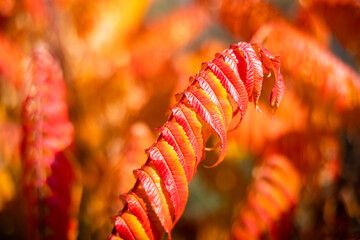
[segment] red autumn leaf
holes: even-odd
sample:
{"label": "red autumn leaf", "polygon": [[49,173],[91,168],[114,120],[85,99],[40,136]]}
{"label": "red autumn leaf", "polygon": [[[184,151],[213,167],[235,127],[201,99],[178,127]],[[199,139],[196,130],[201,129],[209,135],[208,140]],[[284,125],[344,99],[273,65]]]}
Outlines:
{"label": "red autumn leaf", "polygon": [[117,216],[115,220],[115,227],[120,237],[123,238],[130,240],[136,240],[129,227],[127,222],[121,217],[123,216]]}
{"label": "red autumn leaf", "polygon": [[[150,224],[154,238],[154,239],[158,239],[162,237],[164,230],[164,229],[160,221],[149,200],[145,191],[142,186],[139,183],[133,191],[131,192],[137,195],[139,202],[142,206],[143,207],[145,207],[148,218],[150,222]],[[151,233],[147,235],[150,239],[152,237]],[[132,213],[137,216],[136,211]],[[141,222],[141,219],[138,220]],[[146,230],[146,227],[143,228]],[[143,225],[144,227],[144,222]]]}
{"label": "red autumn leaf", "polygon": [[243,75],[241,75],[245,82],[245,85],[248,92],[249,97],[249,101],[254,101],[255,105],[257,105],[261,92],[262,87],[263,73],[262,64],[259,58],[254,50],[250,43],[242,42],[234,46],[240,48],[235,52],[240,52],[245,57],[246,63],[244,63],[241,61],[238,63],[246,64],[245,67],[242,66],[241,70],[246,69],[246,77]]}
{"label": "red autumn leaf", "polygon": [[284,93],[285,85],[283,78],[283,76],[279,73],[276,78],[276,82],[274,87],[272,90],[270,98],[270,103],[273,108],[276,109],[279,107],[282,97]]}
{"label": "red autumn leaf", "polygon": [[213,166],[215,166],[221,162],[224,158],[227,150],[227,138],[226,134],[225,123],[221,116],[221,114],[217,106],[212,102],[207,94],[201,89],[194,87],[196,86],[190,86],[185,93],[186,98],[188,102],[207,124],[209,124],[218,135],[221,141],[221,151],[219,157],[217,161]]}
{"label": "red autumn leaf", "polygon": [[136,172],[141,184],[145,191],[151,204],[165,231],[165,232],[170,233],[173,224],[168,205],[165,197],[163,191],[161,184],[161,180],[159,176],[153,168],[148,166],[144,166],[142,170],[137,170]]}
{"label": "red autumn leaf", "polygon": [[220,111],[223,118],[225,122],[226,128],[227,130],[229,126],[232,119],[232,107],[230,103],[227,99],[226,91],[222,86],[220,82],[211,71],[207,70],[200,72],[195,78],[199,85],[209,96],[212,102],[214,102],[217,106]]}
{"label": "red autumn leaf", "polygon": [[179,124],[184,130],[187,137],[188,137],[192,147],[194,149],[196,157],[196,166],[194,172],[195,175],[196,169],[196,168],[203,158],[204,144],[201,134],[201,124],[198,120],[195,113],[188,108],[183,104],[179,103],[177,106],[172,108],[172,113],[176,120]]}
{"label": "red autumn leaf", "polygon": [[[71,231],[74,220],[69,212],[73,203],[72,196],[72,189],[75,178],[75,173],[71,162],[63,152],[71,143],[73,139],[73,127],[68,118],[68,111],[66,103],[66,90],[61,70],[58,64],[48,51],[45,46],[39,45],[34,51],[27,74],[28,85],[25,91],[25,97],[22,115],[23,122],[24,136],[22,144],[22,154],[24,163],[23,184],[24,190],[28,205],[27,213],[29,226],[28,229],[28,235],[35,238],[53,239],[58,237],[64,239],[74,236],[76,233]],[[52,90],[57,89],[56,95]],[[50,234],[46,232],[50,230]]]}
{"label": "red autumn leaf", "polygon": [[148,240],[149,238],[142,227],[139,221],[132,213],[128,212],[124,212],[122,215],[117,217],[115,221],[115,225],[118,230],[119,228],[119,233],[120,237],[122,237],[126,239],[132,239],[136,240],[137,239],[141,239]]}
{"label": "red autumn leaf", "polygon": [[240,121],[241,121],[246,111],[248,103],[248,97],[245,86],[243,82],[234,72],[226,62],[221,58],[215,58],[209,63],[207,63],[207,67],[213,72],[215,76],[219,79],[221,83],[230,95],[235,101],[240,109],[241,117]]}
{"label": "red autumn leaf", "polygon": [[[359,92],[360,90],[360,80],[359,75],[326,48],[319,44],[319,42],[288,24],[282,23],[272,23],[262,27],[254,38],[259,40],[262,39],[266,47],[276,50],[282,55],[282,70],[284,74],[291,82],[299,93],[306,97],[306,100],[312,104],[316,103],[317,105],[322,104],[329,108],[339,111],[348,110],[352,109],[360,104]],[[269,65],[273,64],[274,68],[277,69],[278,59],[269,60]],[[281,79],[278,78],[278,83],[281,84]]]}
{"label": "red autumn leaf", "polygon": [[133,192],[131,193],[126,195],[126,202],[129,209],[137,218],[141,224],[150,240],[151,240],[155,239],[151,223],[147,214],[147,211],[145,203]]}
{"label": "red autumn leaf", "polygon": [[256,173],[255,180],[248,194],[246,203],[242,207],[239,218],[234,221],[232,232],[235,239],[260,239],[264,235],[266,230],[274,228],[282,216],[291,213],[291,208],[296,204],[301,185],[299,173],[288,159],[281,155],[271,155],[270,157],[266,158],[263,164]]}
{"label": "red autumn leaf", "polygon": [[173,121],[168,121],[161,129],[161,133],[166,142],[168,142],[174,149],[185,172],[188,184],[190,182],[194,174],[195,164],[196,163],[194,150],[191,145],[182,127],[177,123]]}
{"label": "red autumn leaf", "polygon": [[187,182],[184,170],[181,165],[175,152],[166,141],[160,139],[155,145],[149,149],[149,156],[159,173],[160,178],[163,180],[166,189],[169,195],[175,211],[174,216],[174,221],[176,222],[184,211],[188,196],[188,191]]}

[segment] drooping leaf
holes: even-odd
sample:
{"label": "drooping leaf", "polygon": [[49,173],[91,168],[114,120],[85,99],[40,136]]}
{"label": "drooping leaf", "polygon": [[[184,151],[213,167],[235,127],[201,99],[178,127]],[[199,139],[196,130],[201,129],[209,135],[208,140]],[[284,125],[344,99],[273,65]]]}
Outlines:
{"label": "drooping leaf", "polygon": [[282,97],[284,91],[285,85],[283,78],[280,72],[280,56],[278,55],[274,56],[266,49],[260,44],[252,44],[252,46],[258,56],[261,60],[263,68],[263,72],[266,74],[273,74],[275,79],[275,85],[273,88],[270,99],[271,106],[276,110],[278,107]]}
{"label": "drooping leaf", "polygon": [[279,107],[282,97],[284,93],[285,85],[282,74],[278,74],[277,76],[275,85],[273,89],[272,90],[270,98],[270,103],[273,108],[276,109]]}
{"label": "drooping leaf", "polygon": [[[246,60],[245,67],[240,68],[246,70],[246,77],[242,75],[244,79],[246,88],[248,92],[249,98],[250,101],[254,101],[255,105],[257,105],[261,92],[262,87],[263,73],[262,64],[252,47],[250,43],[242,42],[238,44],[237,43],[238,51],[243,54]],[[244,65],[243,61],[240,61],[242,67],[243,63]]]}

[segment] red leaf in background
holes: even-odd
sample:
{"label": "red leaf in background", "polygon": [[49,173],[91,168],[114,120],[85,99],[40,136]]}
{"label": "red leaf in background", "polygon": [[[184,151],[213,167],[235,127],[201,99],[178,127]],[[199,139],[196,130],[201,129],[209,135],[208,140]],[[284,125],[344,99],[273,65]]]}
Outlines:
{"label": "red leaf in background", "polygon": [[[360,83],[360,79],[357,73],[335,56],[327,49],[319,44],[319,42],[288,24],[282,23],[272,23],[262,27],[253,38],[256,40],[262,40],[265,46],[279,52],[282,57],[282,71],[294,86],[297,92],[306,97],[305,99],[312,104],[316,103],[317,105],[321,104],[336,111],[350,110],[360,105]],[[278,60],[269,58],[267,62],[271,66],[273,63],[274,70],[278,70]],[[281,78],[276,79],[281,85]]]}
{"label": "red leaf in background", "polygon": [[15,4],[14,0],[2,0],[0,3],[0,15],[7,17],[11,16],[12,15]]}
{"label": "red leaf in background", "polygon": [[307,0],[305,1],[299,1],[299,4],[307,10],[312,12],[315,16],[321,18],[326,24],[329,28],[331,32],[343,46],[347,49],[350,54],[355,56],[357,60],[358,66],[360,66],[360,32],[358,31],[360,22],[360,2],[357,0],[334,0],[330,1],[326,0]]}
{"label": "red leaf in background", "polygon": [[73,167],[67,156],[62,153],[71,143],[73,138],[73,125],[69,122],[66,101],[66,91],[61,71],[57,63],[50,54],[45,46],[39,45],[34,51],[29,69],[27,73],[28,80],[25,93],[26,98],[24,101],[22,116],[23,120],[24,138],[22,144],[22,155],[24,163],[23,183],[24,191],[28,206],[27,212],[28,218],[28,236],[34,239],[66,239],[75,237],[76,224],[77,220],[75,215],[76,211],[72,213],[72,189],[75,178]]}
{"label": "red leaf in background", "polygon": [[[276,228],[276,224],[280,221],[282,217],[291,214],[296,203],[301,186],[300,176],[298,172],[290,161],[285,157],[281,155],[272,155],[267,158],[256,173],[254,182],[248,194],[246,203],[242,206],[239,218],[235,220],[232,230],[233,237],[236,239],[261,239],[262,236],[265,236],[267,230],[272,230],[276,235],[276,231],[271,229]],[[279,231],[283,231],[285,236],[289,230],[284,227]],[[274,235],[271,239],[278,239]],[[270,237],[272,233],[270,232]]]}
{"label": "red leaf in background", "polygon": [[253,35],[262,25],[271,21],[278,20],[283,21],[281,14],[271,3],[267,1],[257,0],[221,0],[220,19],[224,24],[232,33],[241,38],[245,41],[249,41]]}

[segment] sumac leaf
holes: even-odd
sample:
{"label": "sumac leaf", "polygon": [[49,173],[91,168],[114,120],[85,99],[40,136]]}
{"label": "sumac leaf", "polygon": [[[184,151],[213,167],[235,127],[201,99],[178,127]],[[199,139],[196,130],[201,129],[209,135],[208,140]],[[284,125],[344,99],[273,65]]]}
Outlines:
{"label": "sumac leaf", "polygon": [[243,55],[245,57],[246,63],[245,67],[243,67],[244,62],[240,60],[241,70],[246,69],[246,77],[239,75],[244,79],[246,88],[249,96],[249,101],[254,101],[255,105],[257,105],[261,93],[263,77],[263,73],[262,64],[256,53],[250,44],[245,42],[240,43],[235,45],[239,48],[235,51]]}
{"label": "sumac leaf", "polygon": [[211,101],[209,96],[201,89],[194,87],[196,86],[191,86],[185,91],[185,95],[189,105],[193,107],[196,113],[200,115],[205,122],[210,125],[213,129],[218,135],[221,141],[221,148],[218,160],[213,166],[217,165],[224,159],[227,149],[227,138],[226,134],[225,123],[217,106]]}
{"label": "sumac leaf", "polygon": [[185,173],[177,157],[176,153],[170,145],[164,140],[161,140],[156,143],[157,144],[149,149],[149,155],[159,173],[159,175],[163,181],[166,189],[169,195],[175,211],[174,215],[175,223],[180,216],[184,211],[188,196],[188,188]]}
{"label": "sumac leaf", "polygon": [[127,239],[132,239],[136,240],[139,239],[148,240],[149,238],[146,234],[141,224],[137,218],[131,213],[127,212],[125,212],[116,218],[115,223],[116,229],[119,229],[119,233],[120,237]]}
{"label": "sumac leaf", "polygon": [[[201,123],[198,120],[195,113],[188,108],[183,104],[179,103],[177,106],[172,108],[172,113],[175,118],[177,123],[184,129],[185,133],[189,140],[194,150],[196,157],[197,161],[196,162],[196,167],[197,167],[203,158],[204,153],[204,144],[201,133],[202,129]],[[196,172],[196,168],[195,168],[194,173]]]}
{"label": "sumac leaf", "polygon": [[244,83],[240,80],[239,76],[234,73],[231,68],[223,59],[219,58],[215,58],[209,63],[207,63],[207,66],[214,74],[220,81],[221,83],[227,91],[237,104],[240,110],[241,114],[241,119],[242,119],[246,111],[248,103],[248,97],[246,89]]}
{"label": "sumac leaf", "polygon": [[230,103],[227,99],[227,95],[226,91],[222,86],[220,82],[211,71],[207,70],[200,72],[195,78],[199,85],[209,96],[211,100],[212,101],[216,104],[220,111],[225,122],[226,126],[227,130],[229,126],[232,119],[232,108]]}
{"label": "sumac leaf", "polygon": [[155,212],[165,231],[165,232],[170,233],[173,224],[169,209],[161,184],[161,180],[158,174],[152,167],[148,166],[144,166],[142,170],[137,170],[136,173],[146,193],[151,205]]}
{"label": "sumac leaf", "polygon": [[149,239],[151,240],[155,239],[152,226],[151,227],[151,223],[147,214],[146,204],[133,192],[131,193],[126,195],[126,202],[130,212],[132,212],[137,218],[141,224],[145,231]]}
{"label": "sumac leaf", "polygon": [[182,127],[177,123],[173,121],[168,121],[161,129],[161,133],[163,137],[174,149],[185,172],[188,184],[190,182],[194,174],[195,164],[196,163],[194,150],[191,145]]}

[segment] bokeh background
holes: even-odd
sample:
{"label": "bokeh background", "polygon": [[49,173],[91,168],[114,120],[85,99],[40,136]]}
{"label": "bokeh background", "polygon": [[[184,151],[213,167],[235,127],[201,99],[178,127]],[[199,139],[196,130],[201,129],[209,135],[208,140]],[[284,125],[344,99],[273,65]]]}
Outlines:
{"label": "bokeh background", "polygon": [[[74,127],[73,142],[64,152],[68,162],[67,170],[62,172],[67,181],[57,180],[68,190],[70,199],[65,210],[70,219],[66,228],[68,239],[106,239],[113,227],[113,218],[123,207],[120,195],[129,191],[135,182],[133,170],[140,168],[146,159],[145,151],[154,141],[158,133],[153,130],[166,122],[169,108],[176,102],[174,95],[187,87],[189,77],[196,74],[203,62],[211,60],[215,54],[240,41],[261,42],[268,50],[281,55],[281,70],[287,87],[280,107],[275,114],[267,104],[273,81],[264,82],[263,95],[257,111],[251,104],[239,129],[229,133],[229,149],[225,161],[215,168],[206,168],[201,164],[190,186],[190,195],[184,214],[173,230],[172,239],[228,239],[233,237],[247,239],[355,239],[360,236],[360,190],[359,186],[360,160],[360,82],[359,77],[360,55],[360,3],[355,0],[263,0],[172,0],[106,0],[96,1],[74,0],[0,0],[0,239],[26,239],[30,219],[25,215],[29,200],[24,191],[24,174],[30,166],[24,163],[26,158],[20,149],[25,139],[23,108],[32,53],[37,44],[45,44],[61,70],[66,87],[66,98],[70,121]],[[208,165],[216,160],[217,151],[207,151],[204,163]],[[208,142],[209,147],[217,144],[215,137]],[[48,234],[41,239],[51,236],[50,228]],[[53,171],[48,176],[57,176]],[[52,94],[58,94],[55,87]]]}

